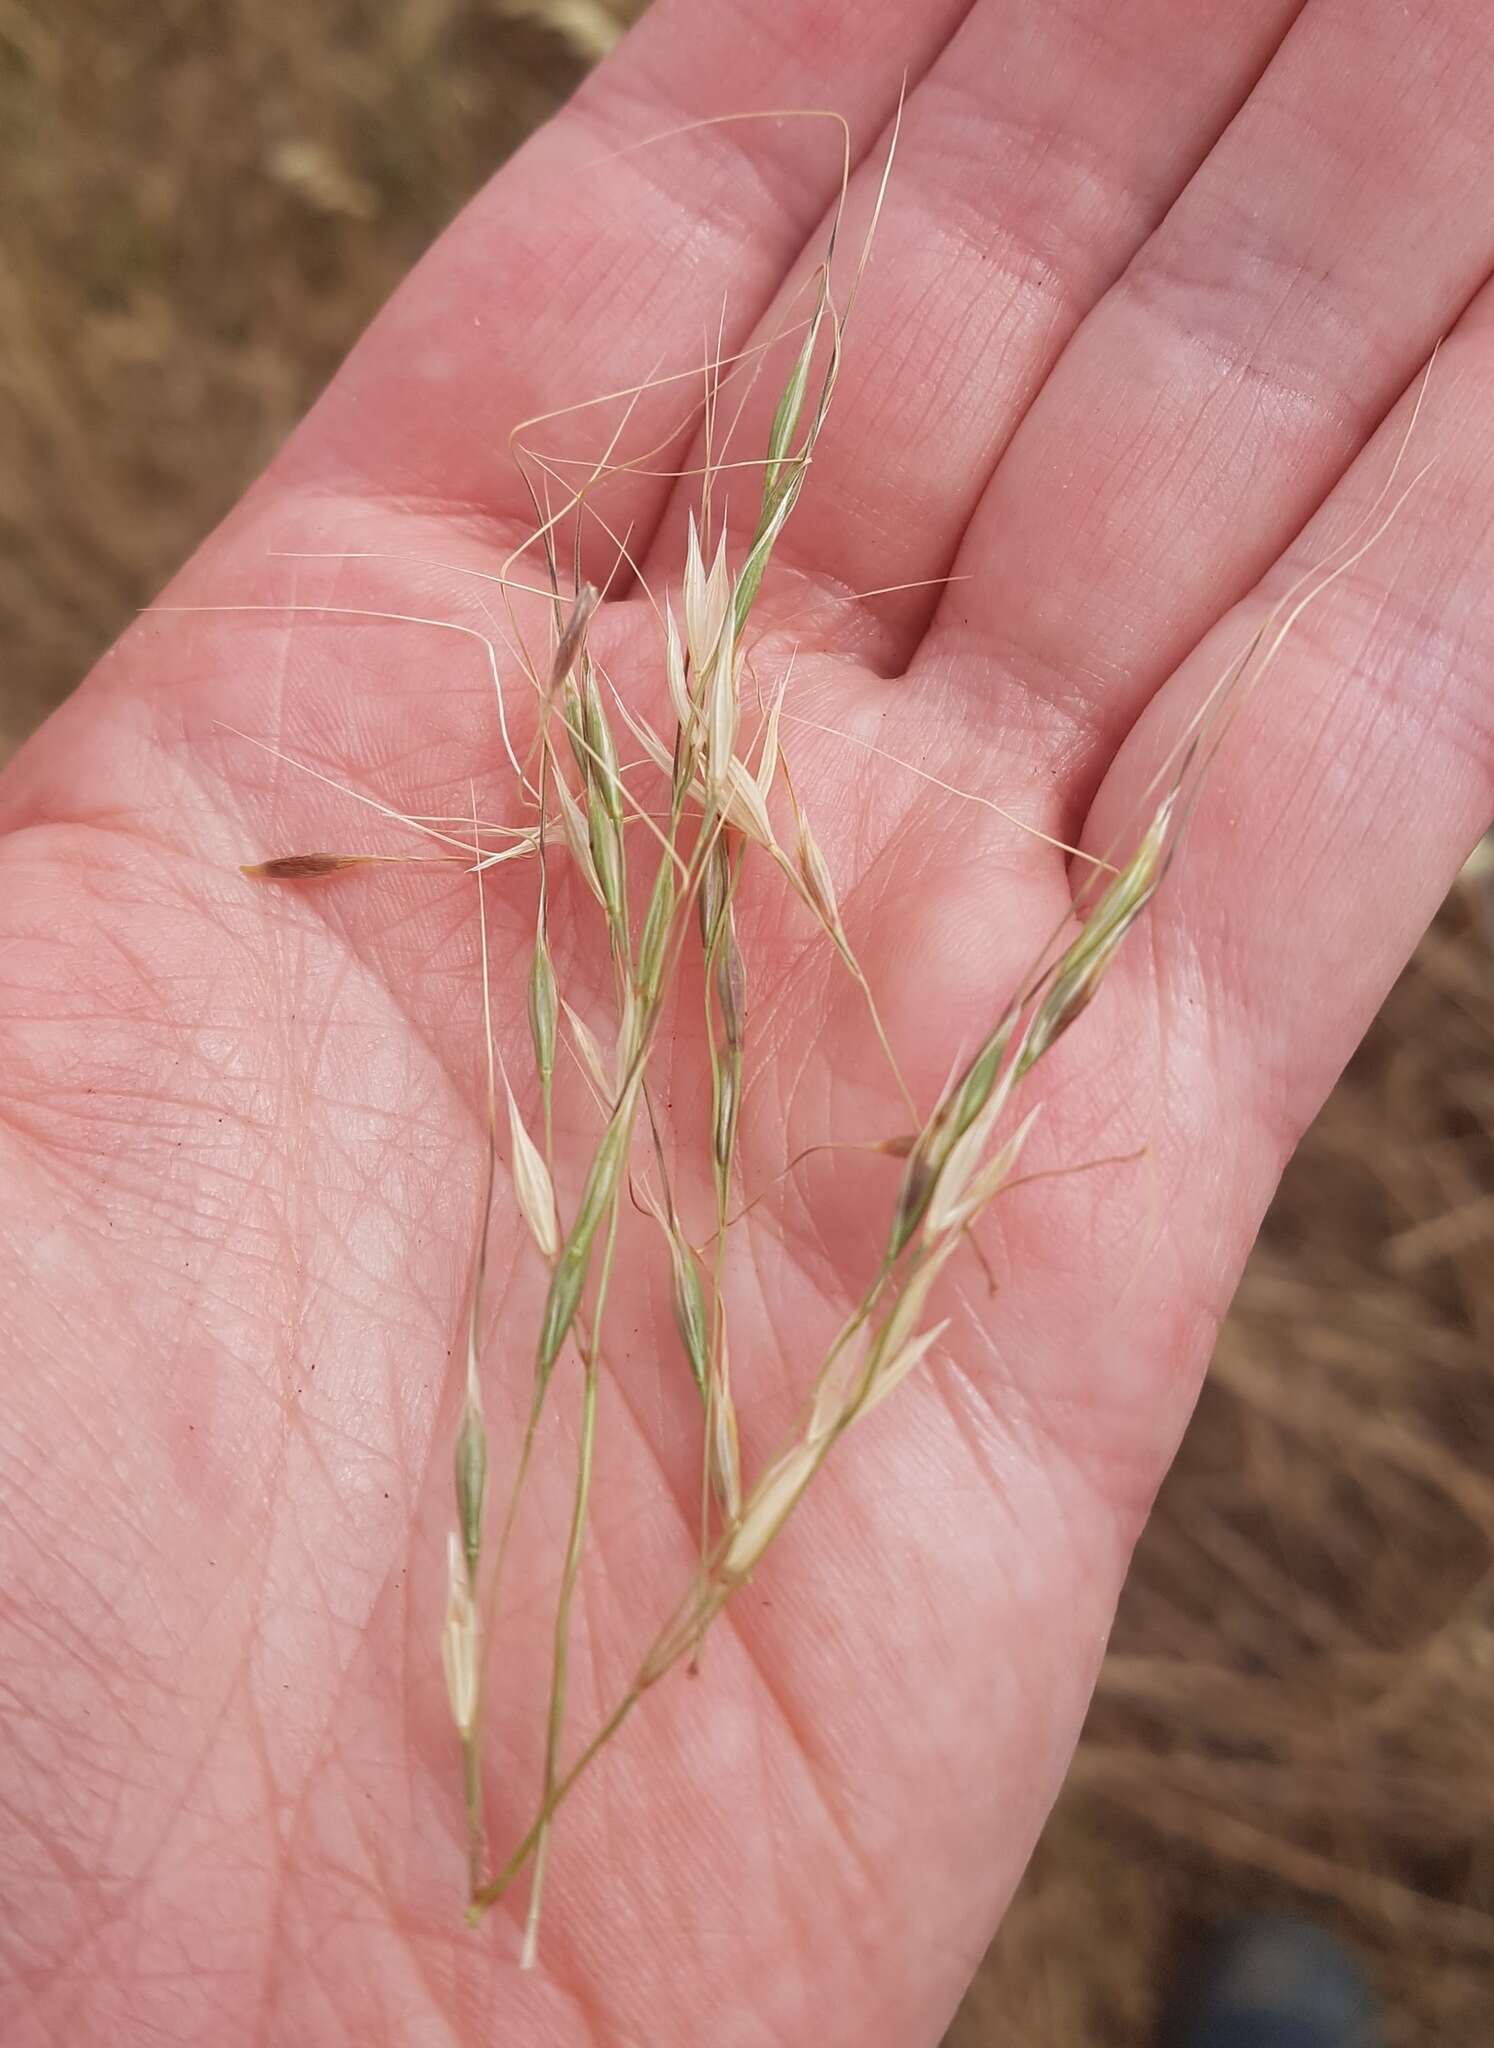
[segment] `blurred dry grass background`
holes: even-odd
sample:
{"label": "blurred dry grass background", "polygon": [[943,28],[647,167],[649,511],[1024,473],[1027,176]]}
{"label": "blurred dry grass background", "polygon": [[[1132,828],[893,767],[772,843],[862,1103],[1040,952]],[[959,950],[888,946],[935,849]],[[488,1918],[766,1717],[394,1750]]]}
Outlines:
{"label": "blurred dry grass background", "polygon": [[[1494,1470],[1494,1017],[1490,887],[1465,879],[1289,1172],[1222,1340],[1210,1387],[1139,1553],[1079,1761],[1032,1873],[950,2037],[951,2048],[1143,2048],[1170,1959],[1197,1926],[1244,1908],[1302,1908],[1339,1926],[1366,1956],[1390,2003],[1389,2048],[1494,2038]],[[204,9],[191,0],[65,0],[60,9],[0,0],[0,744],[20,738],[199,539],[284,435],[394,281],[478,182],[604,48],[633,0],[263,0],[253,9]]]}

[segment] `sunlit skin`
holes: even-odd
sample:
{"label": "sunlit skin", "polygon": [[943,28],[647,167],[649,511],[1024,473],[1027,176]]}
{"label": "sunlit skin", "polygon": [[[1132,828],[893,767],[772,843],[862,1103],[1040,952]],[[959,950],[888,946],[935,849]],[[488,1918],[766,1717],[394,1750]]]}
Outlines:
{"label": "sunlit skin", "polygon": [[[836,5],[661,1],[637,34],[464,214],[389,307],[292,443],[166,594],[175,605],[343,605],[509,627],[489,585],[533,519],[504,449],[516,422],[739,350],[794,318],[840,179],[834,127],[805,119],[669,130],[726,113],[835,104],[858,138],[848,235],[866,218],[905,71],[903,139],[828,429],[763,602],[751,673],[770,686],[794,655],[783,742],[895,1049],[922,1104],[981,1036],[1086,869],[935,777],[1095,853],[1126,839],[1155,769],[1271,600],[1347,533],[1384,484],[1423,362],[1445,332],[1412,451],[1428,468],[1386,535],[1300,624],[1213,760],[1180,861],[1092,1008],[1034,1078],[1028,1167],[1145,1156],[1016,1190],[984,1226],[996,1297],[973,1256],[950,1267],[947,1332],[919,1374],[842,1445],[704,1653],[653,1691],[561,1815],[537,1969],[518,1971],[523,1884],[469,1930],[459,1762],[438,1657],[465,1309],[485,1155],[475,884],[458,866],[368,868],[308,886],[246,880],[238,864],[288,852],[421,850],[417,839],[250,743],[254,739],[407,813],[519,815],[480,642],[434,628],[293,612],[146,616],[7,770],[0,801],[4,1149],[0,1225],[8,1413],[0,1635],[4,1693],[4,2040],[39,2043],[932,2044],[1018,1881],[1075,1741],[1133,1540],[1180,1435],[1254,1230],[1283,1164],[1491,813],[1494,632],[1494,30],[1482,0],[1296,4]],[[577,1604],[570,1742],[585,1739],[688,1581],[698,1515],[700,1411],[670,1321],[657,1231],[631,1216],[607,1322],[591,1546]],[[849,977],[766,873],[743,902],[750,1045],[738,1180],[749,1198],[808,1145],[896,1136],[908,1119]],[[749,1471],[770,1453],[878,1242],[898,1168],[876,1154],[824,1152],[793,1171],[735,1233],[732,1360]],[[558,1370],[488,1670],[486,1792],[495,1855],[532,1814],[557,1556],[568,1512],[578,1386],[573,1356]],[[527,1399],[541,1274],[500,1173],[483,1359],[497,1490],[508,1481]],[[535,874],[517,861],[488,881],[497,1042],[532,1112],[523,998]],[[678,574],[691,481],[616,479],[596,506],[661,592]],[[660,639],[648,601],[625,573],[594,629],[618,686],[658,713]],[[558,880],[556,968],[595,1030],[608,1028],[606,948],[593,909]],[[693,998],[659,1080],[681,1156],[699,1156],[702,1077]],[[570,1198],[591,1114],[578,1068],[563,1060],[559,1149]],[[552,454],[595,454],[617,406],[534,430]],[[688,410],[681,385],[645,397],[629,431],[646,448]],[[730,446],[760,450],[776,388],[765,371]],[[421,556],[444,563],[284,561],[295,549]],[[716,487],[736,531],[751,518],[747,472]],[[533,699],[499,642],[521,746]],[[587,573],[608,576],[617,551],[589,521]],[[685,430],[651,470],[699,460]]]}

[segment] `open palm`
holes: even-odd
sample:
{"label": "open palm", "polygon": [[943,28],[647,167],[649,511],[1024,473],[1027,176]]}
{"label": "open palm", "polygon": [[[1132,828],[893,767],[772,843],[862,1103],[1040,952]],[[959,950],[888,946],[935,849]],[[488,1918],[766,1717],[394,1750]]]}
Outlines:
{"label": "open palm", "polygon": [[[1043,1068],[1038,1166],[1147,1155],[1012,1193],[986,1239],[1001,1291],[961,1265],[937,1357],[838,1454],[709,1645],[700,1680],[671,1677],[581,1786],[557,1836],[541,1968],[521,1976],[509,1906],[466,1930],[455,1747],[437,1659],[459,1327],[483,1167],[473,885],[452,870],[395,869],[296,895],[245,884],[236,863],[284,849],[395,844],[400,835],[241,735],[410,813],[450,814],[504,786],[481,647],[437,628],[290,612],[145,618],[9,770],[0,795],[5,1127],[0,1252],[11,1411],[4,1529],[6,2041],[908,2043],[936,2039],[1028,1855],[1075,1739],[1132,1541],[1187,1416],[1213,1333],[1278,1172],[1490,811],[1494,542],[1494,29],[1475,0],[1366,11],[1345,0],[1043,6],[663,0],[621,53],[462,218],[393,303],[303,430],[170,593],[180,605],[341,605],[486,625],[477,593],[531,521],[501,450],[515,421],[701,361],[771,333],[814,261],[839,172],[824,124],[783,118],[638,140],[715,116],[833,102],[870,146],[910,77],[901,151],[830,425],[765,597],[764,669],[797,648],[784,742],[900,1059],[923,1103],[988,1024],[1069,900],[1072,864],[978,798],[1057,838],[1103,850],[1270,597],[1353,526],[1387,475],[1406,386],[1446,330],[1416,444],[1433,462],[1387,537],[1304,623],[1221,751],[1178,867],[1098,1003]],[[689,1574],[700,1419],[662,1300],[627,1261],[610,1325],[591,1554],[578,1613],[573,1725],[594,1727]],[[751,1193],[805,1147],[907,1127],[855,993],[794,907],[764,895],[744,925],[753,1019],[741,1181]],[[733,1356],[749,1468],[769,1451],[884,1225],[896,1168],[830,1152],[807,1160],[747,1228]],[[570,1489],[569,1415],[546,1432],[493,1670],[488,1800],[499,1846],[531,1812],[555,1565]],[[500,1471],[523,1424],[538,1277],[501,1193],[487,1374]],[[678,564],[683,490],[654,472],[615,483],[602,508],[653,579]],[[533,877],[492,884],[497,1029],[518,1068]],[[598,624],[619,676],[653,629],[636,592]],[[585,994],[585,906],[560,944]],[[679,415],[678,390],[639,409],[637,437]],[[689,1117],[699,1061],[685,1045],[673,1112]],[[322,549],[406,560],[287,562]]]}

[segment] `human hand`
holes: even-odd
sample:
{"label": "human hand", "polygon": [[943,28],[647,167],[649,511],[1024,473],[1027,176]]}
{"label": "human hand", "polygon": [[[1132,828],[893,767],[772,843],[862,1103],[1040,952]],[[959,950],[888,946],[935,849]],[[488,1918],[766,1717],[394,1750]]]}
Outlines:
{"label": "human hand", "polygon": [[[8,2039],[878,2042],[934,2040],[1023,1866],[1071,1751],[1134,1534],[1187,1416],[1212,1335],[1279,1169],[1489,814],[1494,345],[1488,297],[1494,35],[1472,4],[1375,14],[1343,4],[1043,9],[786,5],[761,22],[705,0],[657,11],[444,238],[272,470],[182,576],[172,602],[276,606],[274,614],[146,618],[9,770],[1,795],[7,1127],[0,1252],[14,1393],[2,1646],[9,1687]],[[701,1683],[663,1686],[565,1809],[539,1971],[522,1977],[507,1912],[465,1929],[453,1736],[435,1652],[448,1506],[452,1371],[483,1161],[471,882],[417,869],[292,898],[246,885],[239,859],[358,838],[357,808],[234,736],[243,731],[407,811],[449,812],[504,783],[482,650],[440,630],[278,611],[293,601],[485,622],[468,578],[408,562],[288,563],[278,550],[388,552],[493,572],[530,522],[500,452],[515,421],[702,361],[727,294],[726,350],[769,331],[816,257],[839,166],[819,122],[714,126],[618,156],[638,140],[704,117],[832,101],[865,139],[889,121],[904,67],[913,75],[899,156],[832,418],[765,602],[799,652],[789,710],[884,752],[785,721],[785,742],[894,1042],[925,1100],[1003,1001],[1070,898],[1070,862],[934,777],[1100,852],[1263,607],[1374,500],[1405,417],[1386,417],[1448,327],[1415,445],[1434,461],[1384,540],[1302,625],[1227,739],[1169,884],[1092,1010],[1043,1068],[1036,1165],[1149,1150],[1149,1162],[1021,1189],[988,1227],[1001,1296],[962,1272],[940,1355],[839,1453],[709,1645]],[[573,1700],[578,1734],[615,1696],[688,1572],[698,1423],[653,1295],[638,1285],[616,1317]],[[808,1144],[905,1125],[856,1003],[782,906],[762,905],[745,934],[758,1038],[741,1177],[753,1189]],[[774,1443],[806,1369],[799,1336],[843,1305],[887,1167],[819,1161],[797,1180],[815,1256],[756,1219],[736,1370],[749,1465]],[[528,1820],[552,1579],[515,1586],[488,1755],[495,1842]],[[523,1424],[533,1283],[505,1208],[489,1350],[496,1456]],[[654,575],[676,566],[686,487],[641,475],[612,487],[602,507]],[[518,1064],[530,884],[493,884],[500,1032]],[[549,1535],[568,1511],[569,1447],[549,1440],[532,1491]],[[620,675],[653,626],[634,596],[600,624]],[[677,390],[641,407],[635,437],[680,412]],[[856,600],[846,593],[955,574],[955,583]],[[574,452],[598,437],[574,418],[553,431]]]}

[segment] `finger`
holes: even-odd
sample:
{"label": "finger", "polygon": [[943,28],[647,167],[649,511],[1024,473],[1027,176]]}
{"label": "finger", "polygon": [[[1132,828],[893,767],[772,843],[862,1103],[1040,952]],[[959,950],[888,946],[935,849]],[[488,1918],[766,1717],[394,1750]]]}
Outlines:
{"label": "finger", "polygon": [[[1179,861],[1156,910],[1153,971],[1173,1034],[1211,1038],[1222,1119],[1265,1129],[1282,1158],[1318,1106],[1494,810],[1494,607],[1494,288],[1485,289],[1436,360],[1408,455],[1409,468],[1432,462],[1364,558],[1305,613],[1221,745]],[[1117,832],[1252,623],[1365,512],[1383,483],[1407,413],[1403,406],[1284,561],[1161,691],[1106,777],[1086,830],[1090,841]]]}
{"label": "finger", "polygon": [[[849,333],[834,422],[779,556],[858,591],[935,576],[945,570],[994,460],[1073,330],[1158,222],[1247,92],[1302,0],[1261,0],[1223,15],[1156,0],[1118,10],[1097,0],[1021,14],[988,3],[975,8],[909,101],[867,279]],[[820,235],[806,249],[756,338],[787,322],[823,253]],[[879,150],[858,176],[844,241],[855,247],[872,213],[883,166]],[[765,376],[743,416],[739,446],[761,448],[783,376]],[[930,615],[927,589],[882,596],[873,610],[897,634]]]}
{"label": "finger", "polygon": [[[506,455],[507,437],[517,422],[658,376],[700,367],[721,334],[728,349],[754,318],[842,178],[843,131],[829,119],[730,120],[762,110],[821,107],[834,79],[835,109],[857,134],[886,119],[905,67],[919,71],[968,2],[936,0],[912,12],[887,0],[843,10],[788,0],[767,32],[729,0],[662,0],[575,97],[460,216],[380,316],[289,449],[280,476],[530,526],[530,500]],[[545,445],[595,457],[623,415],[621,402],[548,434]],[[642,479],[607,496],[607,517],[620,529],[647,524],[664,482]],[[671,387],[640,408],[630,431],[640,448],[684,415],[680,389]]]}
{"label": "finger", "polygon": [[1155,236],[1077,336],[997,471],[958,559],[970,576],[945,599],[922,660],[995,659],[1028,693],[1036,749],[1072,770],[1070,832],[1082,817],[1111,751],[1149,696],[1213,618],[1259,576],[1347,462],[1494,262],[1494,159],[1484,142],[1494,99],[1494,41],[1486,9],[1443,1],[1393,13],[1317,0],[1291,34],[1250,101]]}
{"label": "finger", "polygon": [[[971,1278],[969,1350],[908,1395],[894,1432],[856,1445],[869,1499],[943,1506],[944,1548],[908,1513],[867,1574],[883,1604],[862,1619],[850,1603],[750,1612],[744,1634],[762,1663],[796,1672],[787,1640],[830,1645],[860,1675],[909,1658],[901,1631],[890,1652],[882,1613],[938,1615],[951,1635],[923,1649],[922,1668],[938,1672],[938,1712],[910,1689],[902,1770],[845,1772],[839,1799],[854,1843],[897,1841],[878,1898],[891,1894],[896,1925],[927,1897],[941,1900],[946,1936],[973,1949],[1000,1909],[1064,1762],[1133,1535],[1191,1405],[1210,1335],[1280,1166],[1494,805],[1494,608],[1494,289],[1483,295],[1442,355],[1411,458],[1437,461],[1375,551],[1313,611],[1221,750],[1179,862],[1094,1012],[1058,1050],[1038,1140],[1044,1165],[1149,1143],[1153,1165],[1129,1180],[1061,1181],[1027,1191],[1006,1221],[998,1303]],[[1161,693],[1108,779],[1088,828],[1097,851],[1132,821],[1143,792],[1261,611],[1375,500],[1406,417],[1403,409],[1267,587]],[[850,1749],[831,1671],[819,1670],[811,1728],[832,1758]],[[909,1782],[908,1753],[918,1753],[918,1810],[857,1796],[863,1786]],[[788,1541],[812,1545],[823,1501],[810,1501]],[[836,1537],[861,1529],[840,1502]],[[779,1682],[792,1711],[803,1695]],[[916,1870],[916,1896],[897,1889]]]}

